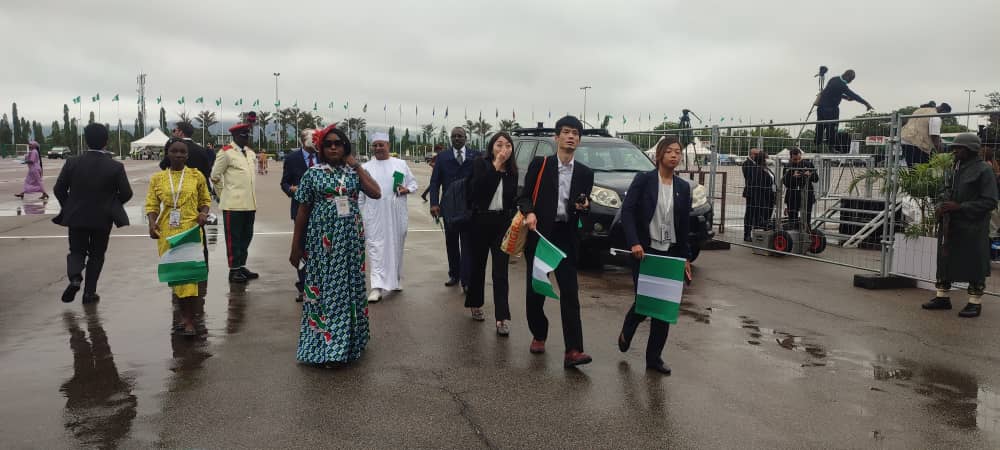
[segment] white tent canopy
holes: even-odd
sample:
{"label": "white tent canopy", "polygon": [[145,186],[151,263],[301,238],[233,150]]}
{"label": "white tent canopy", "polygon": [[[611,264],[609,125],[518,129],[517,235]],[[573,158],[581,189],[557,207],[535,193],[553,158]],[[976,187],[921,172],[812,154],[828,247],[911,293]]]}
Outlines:
{"label": "white tent canopy", "polygon": [[162,150],[169,137],[162,132],[159,128],[154,128],[148,135],[138,140],[131,142],[130,147],[130,154],[133,155],[144,152],[153,153],[157,153]]}

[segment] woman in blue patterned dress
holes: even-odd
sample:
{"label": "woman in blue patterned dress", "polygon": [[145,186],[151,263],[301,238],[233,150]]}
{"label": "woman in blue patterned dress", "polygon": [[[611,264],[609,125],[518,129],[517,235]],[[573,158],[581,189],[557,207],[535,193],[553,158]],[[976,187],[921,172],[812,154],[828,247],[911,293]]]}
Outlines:
{"label": "woman in blue patterned dress", "polygon": [[313,134],[321,163],[310,168],[302,178],[294,197],[300,204],[296,218],[289,262],[294,266],[305,265],[305,299],[296,359],[307,364],[332,366],[353,361],[360,357],[369,339],[367,304],[365,288],[365,248],[363,224],[358,205],[359,192],[363,191],[370,198],[380,198],[379,186],[352,156],[350,142],[345,134],[332,125]]}

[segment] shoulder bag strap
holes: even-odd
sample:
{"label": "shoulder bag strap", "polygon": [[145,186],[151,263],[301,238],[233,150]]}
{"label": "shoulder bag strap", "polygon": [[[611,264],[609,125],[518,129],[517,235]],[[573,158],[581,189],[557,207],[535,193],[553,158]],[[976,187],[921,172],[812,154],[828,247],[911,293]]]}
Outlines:
{"label": "shoulder bag strap", "polygon": [[534,187],[532,199],[532,205],[534,206],[536,203],[541,180],[547,161],[547,157],[543,158],[543,163],[540,169],[536,179],[536,183]]}

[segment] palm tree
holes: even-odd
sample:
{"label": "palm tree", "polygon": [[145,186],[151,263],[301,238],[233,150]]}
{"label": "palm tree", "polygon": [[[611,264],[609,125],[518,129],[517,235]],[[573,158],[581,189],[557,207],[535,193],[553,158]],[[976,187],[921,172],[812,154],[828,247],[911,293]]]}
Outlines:
{"label": "palm tree", "polygon": [[509,120],[503,119],[505,120],[500,120],[498,129],[499,131],[510,132],[517,128],[521,128],[521,125],[515,120]]}
{"label": "palm tree", "polygon": [[484,120],[480,120],[475,124],[475,128],[480,137],[480,148],[483,148],[485,145],[485,137],[489,134],[492,129],[492,124],[491,124]]}
{"label": "palm tree", "polygon": [[257,122],[260,126],[261,132],[260,143],[260,147],[266,150],[267,143],[266,130],[268,125],[272,122],[274,118],[271,112],[263,112],[257,113]]}
{"label": "palm tree", "polygon": [[193,124],[191,116],[185,111],[179,113],[179,122],[186,123],[193,126]]}
{"label": "palm tree", "polygon": [[218,123],[215,113],[207,110],[204,110],[199,112],[195,118],[198,122],[201,130],[201,139],[203,146],[208,138],[210,128]]}

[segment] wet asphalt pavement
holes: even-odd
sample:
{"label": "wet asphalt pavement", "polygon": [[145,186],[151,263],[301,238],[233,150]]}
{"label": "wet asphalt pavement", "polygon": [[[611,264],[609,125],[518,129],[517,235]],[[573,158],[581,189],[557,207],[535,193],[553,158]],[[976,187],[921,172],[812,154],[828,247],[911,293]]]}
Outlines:
{"label": "wet asphalt pavement", "polygon": [[[297,364],[294,357],[300,314],[293,292],[294,273],[287,261],[290,239],[287,200],[278,188],[281,167],[273,162],[271,173],[258,178],[259,213],[248,265],[263,275],[244,289],[225,282],[225,250],[220,241],[211,244],[211,268],[200,338],[171,337],[172,311],[169,289],[156,281],[157,251],[138,214],[155,162],[129,161],[126,166],[135,189],[133,226],[114,231],[99,289],[102,299],[98,305],[62,304],[58,298],[65,285],[66,230],[49,222],[57,204],[15,200],[24,167],[0,159],[0,448],[153,447],[182,448],[387,448],[391,447],[492,448],[995,448],[1000,445],[1000,351],[996,345],[1000,313],[989,298],[981,319],[959,320],[957,311],[928,313],[918,307],[931,293],[920,290],[873,292],[852,288],[850,269],[793,259],[757,256],[742,248],[703,252],[696,264],[694,285],[687,290],[680,323],[673,327],[664,356],[675,372],[670,378],[645,372],[642,354],[649,325],[642,325],[628,354],[620,354],[615,343],[630,296],[629,273],[614,267],[580,274],[585,345],[595,362],[576,370],[563,370],[557,305],[550,299],[546,309],[553,331],[546,355],[528,354],[530,338],[524,319],[524,260],[511,265],[512,335],[507,339],[496,336],[488,298],[486,323],[470,319],[459,288],[447,288],[443,238],[418,197],[410,198],[410,229],[405,251],[405,290],[371,306],[372,339],[361,361],[342,369],[318,369]],[[60,163],[47,160],[45,182],[50,190]],[[414,166],[422,189],[430,170],[422,164]]]}

